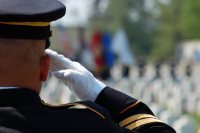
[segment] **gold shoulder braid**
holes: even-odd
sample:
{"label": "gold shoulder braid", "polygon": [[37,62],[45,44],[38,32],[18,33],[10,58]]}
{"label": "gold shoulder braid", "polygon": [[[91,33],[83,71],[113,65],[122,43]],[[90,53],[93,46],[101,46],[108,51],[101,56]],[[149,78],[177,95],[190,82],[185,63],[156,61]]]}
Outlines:
{"label": "gold shoulder braid", "polygon": [[93,108],[81,103],[73,103],[61,104],[57,105],[46,103],[42,100],[41,99],[41,103],[46,106],[56,108],[62,107],[66,107],[66,109],[87,109],[101,117],[101,118],[106,119],[105,116],[98,111],[94,109]]}

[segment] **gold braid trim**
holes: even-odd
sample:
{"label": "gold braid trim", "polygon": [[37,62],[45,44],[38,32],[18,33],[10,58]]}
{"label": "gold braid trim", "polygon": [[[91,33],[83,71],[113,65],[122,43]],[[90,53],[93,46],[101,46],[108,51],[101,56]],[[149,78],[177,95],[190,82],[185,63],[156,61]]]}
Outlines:
{"label": "gold braid trim", "polygon": [[119,126],[122,127],[124,127],[126,125],[130,124],[130,123],[141,119],[148,118],[152,118],[156,119],[156,117],[152,115],[148,114],[136,114],[138,115],[133,115],[125,119],[120,122],[119,121]]}
{"label": "gold braid trim", "polygon": [[[45,103],[42,99],[41,102],[44,106],[45,105],[51,107],[56,107],[54,108],[59,107],[68,107],[68,109],[81,109],[85,109],[85,108],[95,113],[99,116],[104,119],[106,119],[105,116],[102,115],[102,114],[95,110],[90,107],[83,104],[78,103],[74,103],[62,104],[56,105]],[[74,108],[73,107],[74,105]]]}
{"label": "gold braid trim", "polygon": [[0,22],[0,24],[14,25],[21,26],[35,26],[44,27],[49,25],[51,23],[47,22]]}
{"label": "gold braid trim", "polygon": [[152,123],[158,122],[162,123],[163,122],[159,120],[154,118],[145,118],[147,119],[142,119],[132,123],[129,125],[124,128],[126,128],[132,130],[143,125],[144,125]]}
{"label": "gold braid trim", "polygon": [[138,101],[129,106],[120,112],[119,114],[121,114],[133,107],[140,103],[139,99]]}

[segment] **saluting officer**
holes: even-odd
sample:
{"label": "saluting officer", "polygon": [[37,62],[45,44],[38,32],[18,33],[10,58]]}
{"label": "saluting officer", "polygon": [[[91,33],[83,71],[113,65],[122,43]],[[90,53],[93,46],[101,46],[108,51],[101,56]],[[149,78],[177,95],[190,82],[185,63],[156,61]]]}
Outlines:
{"label": "saluting officer", "polygon": [[[60,18],[65,14],[65,6],[61,3],[55,0],[0,0],[0,85],[0,133],[83,133],[126,133],[130,132],[145,133],[174,133],[175,131],[169,126],[157,119],[149,108],[144,103],[115,90],[107,86],[102,82],[95,78],[90,72],[77,62],[74,62],[55,52],[49,49],[45,50],[49,45],[49,38],[51,35],[50,26],[50,22]],[[50,66],[50,72],[60,79],[83,101],[74,103],[70,103],[58,106],[50,105],[41,101],[39,94],[41,87],[42,81],[47,80],[49,69]]]}

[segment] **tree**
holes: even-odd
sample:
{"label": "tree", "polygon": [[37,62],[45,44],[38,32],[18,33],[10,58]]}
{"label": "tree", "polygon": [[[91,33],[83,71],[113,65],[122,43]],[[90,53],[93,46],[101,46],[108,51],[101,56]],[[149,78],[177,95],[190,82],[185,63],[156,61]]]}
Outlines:
{"label": "tree", "polygon": [[167,59],[170,57],[174,56],[174,49],[176,48],[176,44],[181,40],[180,30],[179,26],[180,22],[181,4],[182,0],[172,0],[170,3],[166,4],[157,3],[159,8],[160,14],[157,20],[158,22],[154,38],[154,45],[152,49],[151,58],[152,56],[153,60]]}
{"label": "tree", "polygon": [[182,33],[182,38],[185,39],[200,39],[200,25],[199,27],[200,19],[200,1],[198,0],[183,0],[181,15],[180,20],[180,29]]}
{"label": "tree", "polygon": [[152,37],[154,33],[154,27],[153,29],[154,24],[154,20],[151,13],[145,9],[145,0],[136,1],[130,0],[118,0],[117,2],[114,0],[110,0],[110,4],[108,8],[107,13],[110,17],[109,21],[106,22],[106,26],[109,30],[114,32],[118,29],[120,28],[124,28],[127,33],[130,44],[132,49],[137,56],[144,56],[142,57],[148,56],[149,53],[151,49],[152,43]]}

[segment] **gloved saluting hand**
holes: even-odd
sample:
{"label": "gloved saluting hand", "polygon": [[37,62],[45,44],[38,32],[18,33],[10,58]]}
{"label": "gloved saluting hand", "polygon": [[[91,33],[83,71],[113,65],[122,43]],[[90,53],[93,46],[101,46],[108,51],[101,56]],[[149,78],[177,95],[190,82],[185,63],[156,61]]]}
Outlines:
{"label": "gloved saluting hand", "polygon": [[52,50],[48,49],[44,52],[50,56],[51,60],[50,68],[50,72],[56,76],[59,79],[63,80],[63,81],[70,89],[73,92],[82,100],[86,100],[95,101],[95,100],[99,94],[106,86],[106,85],[94,77],[92,73],[90,72],[79,63],[78,62],[74,62]]}

